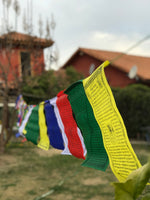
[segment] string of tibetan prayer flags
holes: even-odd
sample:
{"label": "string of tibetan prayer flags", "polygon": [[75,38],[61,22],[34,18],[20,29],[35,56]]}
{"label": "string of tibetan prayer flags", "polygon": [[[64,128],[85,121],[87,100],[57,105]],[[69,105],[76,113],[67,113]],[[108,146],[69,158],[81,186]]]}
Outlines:
{"label": "string of tibetan prayer flags", "polygon": [[29,107],[20,125],[19,131],[20,135],[24,135],[28,140],[45,150],[48,150],[50,145],[55,148],[62,150],[62,154],[72,155],[78,158],[84,159],[83,164],[81,165],[105,171],[109,163],[112,170],[115,175],[120,182],[124,181],[132,171],[142,166],[141,165],[129,141],[124,123],[120,114],[116,106],[114,98],[105,76],[104,69],[110,63],[107,61],[100,66],[87,78],[82,81],[78,81],[65,90],[60,92],[57,96],[52,99],[42,102],[38,105]]}

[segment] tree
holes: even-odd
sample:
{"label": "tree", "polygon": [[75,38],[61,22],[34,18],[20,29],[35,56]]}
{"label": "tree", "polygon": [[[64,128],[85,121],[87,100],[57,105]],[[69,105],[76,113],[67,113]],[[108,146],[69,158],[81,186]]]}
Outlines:
{"label": "tree", "polygon": [[[18,94],[20,94],[22,85],[26,80],[27,76],[31,76],[40,75],[44,71],[43,52],[43,48],[50,46],[53,44],[50,34],[50,27],[47,26],[45,37],[41,39],[33,36],[32,9],[32,1],[30,1],[30,6],[28,2],[28,16],[24,15],[23,22],[24,34],[16,34],[19,16],[21,12],[21,8],[18,0],[14,0],[14,3],[10,0],[3,0],[2,2],[3,6],[2,29],[0,37],[0,93],[2,96],[0,99],[3,104],[2,115],[2,128],[0,134],[0,154],[4,153],[6,145],[11,137],[12,133],[12,128],[16,119],[15,116],[16,112],[14,108],[12,113],[10,113],[8,105],[13,98],[15,99]],[[12,7],[15,13],[15,25],[11,24],[9,14],[10,16],[10,8]],[[40,22],[39,24],[39,31],[44,33],[44,29],[43,31]],[[19,57],[21,58],[15,59],[16,54],[21,56]],[[25,40],[20,38],[26,38]],[[26,49],[27,51],[23,50]]]}
{"label": "tree", "polygon": [[145,136],[146,135],[142,135],[142,129],[145,127],[149,126],[150,112],[150,103],[149,105],[150,99],[150,88],[147,86],[140,84],[135,84],[125,87],[127,88],[119,89],[113,89],[113,91],[117,105],[118,108],[122,116],[125,123],[127,129],[128,135],[131,138],[137,138],[137,136],[140,132],[140,136],[143,140]]}
{"label": "tree", "polygon": [[36,77],[28,77],[22,88],[22,93],[27,104],[37,104],[42,101],[52,98],[56,96],[58,92],[65,89],[69,86],[74,82],[78,80],[83,79],[83,75],[82,75],[76,71],[73,67],[69,66],[66,70],[60,69],[59,71],[49,70],[44,73],[40,76]]}

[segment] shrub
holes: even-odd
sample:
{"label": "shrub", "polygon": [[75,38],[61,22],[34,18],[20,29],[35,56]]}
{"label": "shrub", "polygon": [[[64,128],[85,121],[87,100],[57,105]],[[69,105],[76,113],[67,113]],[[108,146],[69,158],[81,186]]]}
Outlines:
{"label": "shrub", "polygon": [[120,88],[112,89],[112,91],[113,91],[117,106],[121,114],[126,126],[128,134],[130,138],[136,138],[139,133],[140,135],[140,137],[144,138],[145,137],[143,133],[142,135],[143,130],[142,132],[143,127],[146,127],[150,125],[150,88],[147,86],[140,84],[134,84],[136,85],[132,85],[125,87],[127,88],[119,89]]}

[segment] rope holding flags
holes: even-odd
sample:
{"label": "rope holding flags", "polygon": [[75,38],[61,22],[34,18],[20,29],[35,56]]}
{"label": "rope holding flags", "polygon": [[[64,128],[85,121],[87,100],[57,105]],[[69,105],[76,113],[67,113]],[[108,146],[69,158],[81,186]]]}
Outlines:
{"label": "rope holding flags", "polygon": [[125,181],[125,180],[132,171],[142,166],[141,165],[129,141],[123,120],[118,110],[112,93],[104,73],[104,68],[110,64],[110,61],[106,61],[101,65],[87,78],[81,81],[78,81],[65,90],[60,92],[57,96],[52,99],[43,102],[28,110],[22,121],[24,130],[20,130],[21,135],[25,135],[26,139],[37,145],[39,147],[45,150],[48,150],[50,145],[57,149],[61,149],[63,154],[72,155],[78,158],[84,159],[83,166],[91,167],[100,170],[105,171],[109,163],[112,170],[117,179],[121,182]]}

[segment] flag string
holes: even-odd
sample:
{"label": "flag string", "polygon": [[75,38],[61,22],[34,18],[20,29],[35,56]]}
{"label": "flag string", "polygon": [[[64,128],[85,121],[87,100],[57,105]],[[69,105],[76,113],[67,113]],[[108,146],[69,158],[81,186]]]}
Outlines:
{"label": "flag string", "polygon": [[[109,65],[113,63],[144,42],[150,38],[150,35],[148,35],[137,42],[133,45],[128,48],[124,53],[119,54],[110,61],[106,61],[89,77],[83,80],[83,87],[85,91],[87,99],[92,107],[92,112],[87,114],[93,114],[98,125],[99,130],[102,129],[102,133],[104,141],[104,145],[106,150],[109,157],[110,163],[112,170],[120,182],[123,182],[131,171],[135,169],[140,167],[141,165],[133,151],[132,147],[128,146],[129,147],[123,146],[126,151],[119,152],[120,158],[119,156],[117,161],[116,157],[116,153],[120,147],[118,144],[125,142],[129,143],[124,125],[121,117],[118,111],[116,106],[108,84],[105,77],[104,71],[104,67]],[[39,135],[40,125],[41,125],[38,121],[41,115],[41,112],[37,111],[39,110],[38,105],[32,110],[35,110],[31,114],[29,121],[24,130],[25,130],[24,134],[29,141],[34,141],[35,144],[37,144]],[[63,185],[66,180],[70,178],[68,175],[67,177],[58,182],[58,184],[46,193],[40,196],[35,198],[34,200],[40,200],[53,193],[61,186]],[[126,169],[127,164],[129,159],[122,159],[128,155],[133,158],[131,163],[132,168]],[[118,134],[122,141],[120,140],[116,137],[115,130],[119,130],[118,129],[123,131],[120,133],[120,131]],[[81,124],[83,127],[83,122],[85,123],[87,116],[82,116]],[[27,132],[31,132],[31,127],[33,133],[37,130],[37,135],[32,135],[32,137],[28,137],[31,135]],[[109,119],[104,112],[104,110],[111,111]],[[43,115],[44,112],[44,105],[40,103],[40,107]],[[103,98],[98,96],[98,92],[96,91],[101,88],[100,94],[102,94]],[[74,91],[75,91],[76,84],[69,87]],[[114,143],[116,139],[117,138],[116,149],[114,149]],[[75,176],[78,172],[79,174],[79,169],[74,172],[75,173],[71,176]],[[81,98],[80,101],[76,101],[78,104],[82,105]],[[97,106],[101,104],[101,108],[97,110]],[[94,159],[93,161],[95,166],[97,166],[97,162],[96,164]],[[77,118],[77,114],[71,119]],[[123,169],[125,174],[120,173]],[[28,125],[30,121],[32,122],[28,128]],[[44,139],[42,144],[46,144]],[[61,95],[57,98],[61,99]],[[70,108],[72,107],[68,101]],[[72,135],[72,129],[68,129],[70,130]],[[66,100],[64,105],[67,105]],[[23,113],[21,117],[23,120]],[[44,120],[44,127],[46,123]],[[80,82],[75,83],[78,85]],[[75,140],[71,143],[74,144]],[[125,133],[123,136],[121,133]],[[111,146],[111,152],[109,150]],[[124,167],[124,161],[126,165]],[[76,95],[74,99],[76,100]],[[38,117],[37,113],[40,115]],[[66,120],[66,115],[64,119]],[[49,148],[49,143],[47,149]],[[127,155],[125,154],[127,151]],[[119,166],[119,162],[121,163]],[[94,89],[97,88],[97,90]],[[65,120],[64,123],[65,126]],[[133,162],[134,166],[132,164]],[[107,107],[106,105],[107,102]],[[42,125],[43,127],[43,122]],[[117,167],[116,166],[117,163]]]}
{"label": "flag string", "polygon": [[111,60],[110,59],[110,64],[111,64],[125,55],[127,55],[129,52],[137,47],[150,38],[150,34],[146,36],[145,37],[138,41],[127,49],[126,48],[125,52],[121,53],[115,57]]}

